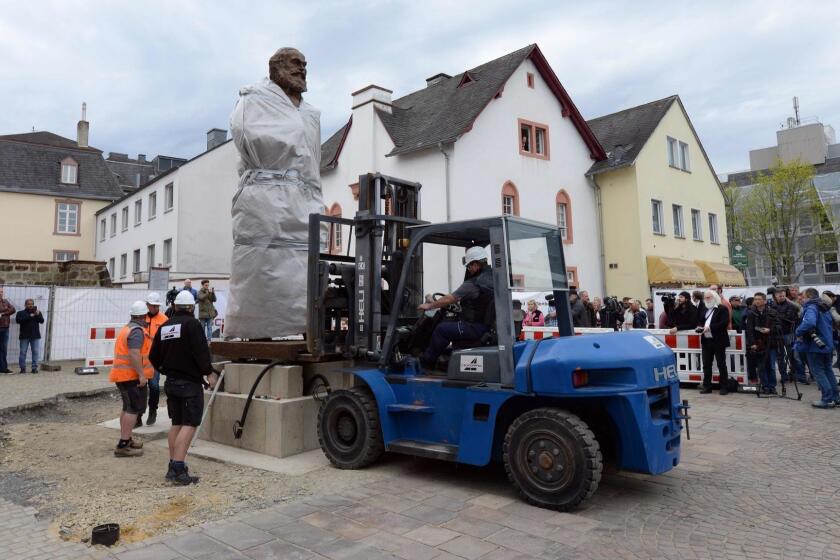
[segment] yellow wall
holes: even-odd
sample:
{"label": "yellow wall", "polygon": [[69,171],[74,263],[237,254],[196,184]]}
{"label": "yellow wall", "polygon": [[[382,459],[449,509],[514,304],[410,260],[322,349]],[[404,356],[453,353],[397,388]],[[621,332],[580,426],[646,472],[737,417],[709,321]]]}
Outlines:
{"label": "yellow wall", "polygon": [[[646,279],[640,275],[645,273],[638,267],[641,243],[639,214],[636,210],[638,203],[638,196],[636,189],[635,168],[628,167],[597,175],[597,183],[601,189],[602,209],[604,228],[605,276],[607,295],[622,296],[636,294],[633,288],[644,283]],[[617,265],[617,268],[611,268],[611,264]]]}
{"label": "yellow wall", "polygon": [[[99,201],[49,196],[0,192],[0,206],[3,210],[3,219],[4,233],[0,238],[0,259],[41,260],[53,261],[53,250],[78,251],[78,260],[94,260],[95,212],[107,205],[108,201]],[[79,235],[63,235],[55,234],[56,224],[56,204],[57,200],[69,200],[80,203]]]}
{"label": "yellow wall", "polygon": [[[647,277],[646,255],[652,255],[690,260],[703,260],[728,263],[728,247],[724,198],[718,186],[713,171],[707,163],[678,102],[674,102],[644,146],[632,167],[599,175],[597,179],[602,188],[604,205],[607,288],[610,295],[629,296],[638,298],[651,297]],[[668,165],[667,136],[689,144],[690,173],[673,168]],[[664,235],[653,234],[651,198],[661,200],[663,204]],[[685,239],[675,237],[672,210],[672,204],[682,205]],[[703,241],[694,241],[692,237],[691,208],[701,210]],[[708,216],[709,212],[717,214],[719,244],[710,243]],[[612,261],[620,264],[616,271],[608,268]],[[634,200],[627,200],[632,191]]]}

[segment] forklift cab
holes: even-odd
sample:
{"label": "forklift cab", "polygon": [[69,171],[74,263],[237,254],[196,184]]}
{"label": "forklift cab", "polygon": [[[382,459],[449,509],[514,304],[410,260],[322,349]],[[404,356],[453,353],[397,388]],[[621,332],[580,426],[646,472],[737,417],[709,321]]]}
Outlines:
{"label": "forklift cab", "polygon": [[[495,324],[489,325],[490,331],[480,340],[452,345],[446,376],[451,380],[492,384],[510,387],[514,385],[516,342],[512,313],[513,291],[538,292],[553,292],[556,303],[558,326],[561,337],[573,334],[568,298],[568,288],[561,233],[558,228],[512,216],[503,216],[438,224],[415,225],[407,228],[410,242],[396,294],[406,294],[404,284],[415,259],[422,258],[424,246],[428,244],[458,248],[461,252],[472,246],[485,247],[493,277]],[[406,353],[417,346],[418,329],[426,331],[421,335],[427,345],[432,330],[421,326],[430,319],[415,311],[412,318],[395,313],[390,316],[379,362],[380,367],[394,369],[405,365]],[[444,310],[438,310],[432,326],[443,320]],[[413,318],[415,326],[408,326]]]}

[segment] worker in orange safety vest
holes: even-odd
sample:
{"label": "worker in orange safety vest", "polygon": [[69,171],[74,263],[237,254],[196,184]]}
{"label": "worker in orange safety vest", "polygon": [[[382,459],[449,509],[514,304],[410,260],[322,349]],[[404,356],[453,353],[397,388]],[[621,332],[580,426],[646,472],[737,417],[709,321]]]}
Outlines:
{"label": "worker in orange safety vest", "polygon": [[148,358],[152,340],[149,336],[145,321],[147,310],[146,303],[142,301],[135,301],[130,308],[131,321],[121,329],[115,341],[113,366],[110,373],[109,380],[117,385],[122,398],[122,411],[120,417],[120,438],[114,453],[117,457],[141,456],[143,443],[132,439],[132,431],[138,418],[145,411],[148,394],[147,382],[154,377],[154,370]]}
{"label": "worker in orange safety vest", "polygon": [[[148,311],[146,315],[146,324],[149,340],[153,340],[160,326],[167,322],[168,318],[165,314],[160,312],[160,308],[162,301],[159,292],[150,292],[146,298],[146,306]],[[160,394],[160,372],[155,369],[153,378],[149,381],[148,414],[145,425],[150,426],[156,424],[157,410],[159,406]],[[142,419],[139,415],[135,427],[142,426]]]}

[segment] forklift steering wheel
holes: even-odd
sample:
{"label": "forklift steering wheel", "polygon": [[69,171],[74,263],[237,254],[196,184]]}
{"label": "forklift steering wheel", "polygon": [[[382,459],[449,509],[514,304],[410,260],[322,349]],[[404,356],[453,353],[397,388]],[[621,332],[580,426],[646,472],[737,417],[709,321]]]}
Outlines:
{"label": "forklift steering wheel", "polygon": [[[447,306],[443,308],[446,311],[454,314],[458,314],[461,312],[461,308],[460,304],[456,302]],[[437,301],[447,295],[442,293],[437,292],[432,295],[434,301]]]}

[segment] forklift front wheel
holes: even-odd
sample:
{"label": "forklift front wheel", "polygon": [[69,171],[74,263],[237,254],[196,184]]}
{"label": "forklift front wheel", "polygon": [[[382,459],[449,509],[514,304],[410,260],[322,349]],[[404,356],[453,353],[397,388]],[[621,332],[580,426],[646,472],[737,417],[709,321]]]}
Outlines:
{"label": "forklift front wheel", "polygon": [[365,387],[356,387],[346,390],[335,390],[329,393],[319,410],[317,432],[320,445],[324,453],[333,465],[341,469],[356,469],[366,467],[379,459],[384,452],[384,448],[375,396]]}
{"label": "forklift front wheel", "polygon": [[503,457],[506,471],[510,480],[529,503],[540,507],[562,511],[567,511],[574,508],[594,493],[600,481],[603,466],[600,447],[593,433],[586,424],[574,414],[555,408],[541,408],[524,413],[512,423],[505,436],[503,451]]}

